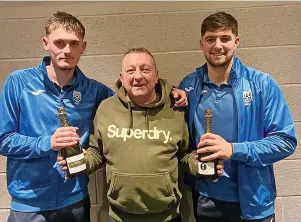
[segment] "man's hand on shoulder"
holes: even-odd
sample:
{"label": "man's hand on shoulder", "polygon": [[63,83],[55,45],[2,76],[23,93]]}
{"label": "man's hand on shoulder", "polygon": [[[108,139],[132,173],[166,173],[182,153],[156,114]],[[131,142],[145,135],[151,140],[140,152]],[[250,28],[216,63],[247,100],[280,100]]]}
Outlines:
{"label": "man's hand on shoulder", "polygon": [[188,105],[188,98],[186,92],[182,90],[175,88],[173,88],[172,93],[173,98],[175,99],[175,103],[174,106],[177,107],[187,107]]}

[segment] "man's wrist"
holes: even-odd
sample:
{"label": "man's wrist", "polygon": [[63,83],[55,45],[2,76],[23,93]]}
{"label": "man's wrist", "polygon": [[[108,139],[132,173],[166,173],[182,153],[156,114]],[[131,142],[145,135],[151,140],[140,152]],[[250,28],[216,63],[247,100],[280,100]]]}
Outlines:
{"label": "man's wrist", "polygon": [[234,151],[234,147],[233,143],[230,143],[232,152],[230,158],[228,159],[232,159]]}

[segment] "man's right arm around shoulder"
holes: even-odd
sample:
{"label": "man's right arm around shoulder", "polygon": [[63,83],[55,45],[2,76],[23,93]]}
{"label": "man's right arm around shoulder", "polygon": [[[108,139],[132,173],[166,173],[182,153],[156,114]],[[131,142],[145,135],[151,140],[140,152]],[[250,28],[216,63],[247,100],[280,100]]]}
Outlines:
{"label": "man's right arm around shoulder", "polygon": [[95,133],[95,131],[90,134],[89,144],[89,148],[86,151],[86,153],[85,158],[87,167],[86,169],[86,173],[90,174],[99,169],[103,166],[106,161],[104,156],[103,153],[103,144],[101,136],[98,132],[97,130]]}

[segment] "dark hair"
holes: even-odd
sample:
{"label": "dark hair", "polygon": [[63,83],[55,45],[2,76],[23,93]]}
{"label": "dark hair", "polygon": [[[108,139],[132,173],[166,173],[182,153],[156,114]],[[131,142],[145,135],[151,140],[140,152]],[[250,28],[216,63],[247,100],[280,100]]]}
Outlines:
{"label": "dark hair", "polygon": [[201,34],[202,38],[204,36],[206,31],[211,31],[222,30],[231,29],[233,34],[237,36],[238,34],[238,25],[237,21],[231,14],[224,12],[217,12],[215,13],[210,15],[203,20],[201,27]]}
{"label": "dark hair", "polygon": [[74,31],[80,36],[83,38],[84,38],[85,34],[85,29],[82,23],[74,16],[65,12],[59,11],[55,13],[47,20],[47,21],[45,24],[45,29],[46,35],[52,34],[51,33],[52,31],[60,27],[64,28],[67,31],[73,30]]}
{"label": "dark hair", "polygon": [[129,54],[132,53],[145,53],[152,57],[153,60],[156,67],[156,64],[155,59],[151,52],[147,49],[142,47],[139,48],[132,48],[127,51],[124,55],[124,57]]}

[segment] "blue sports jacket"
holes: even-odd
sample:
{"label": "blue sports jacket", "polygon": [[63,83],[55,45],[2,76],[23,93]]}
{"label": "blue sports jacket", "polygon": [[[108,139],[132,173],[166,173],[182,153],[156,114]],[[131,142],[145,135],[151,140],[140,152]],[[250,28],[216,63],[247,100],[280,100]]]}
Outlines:
{"label": "blue sports jacket", "polygon": [[51,137],[57,128],[61,127],[60,121],[57,110],[61,105],[65,106],[67,114],[67,119],[70,126],[74,126],[79,128],[78,133],[81,138],[81,146],[86,146],[93,119],[97,108],[101,101],[115,94],[111,89],[96,81],[88,78],[82,73],[78,67],[75,68],[75,74],[72,83],[61,90],[53,84],[49,78],[46,70],[46,66],[51,58],[45,57],[40,65],[33,68],[16,71],[9,75],[0,94],[0,111],[1,115],[0,130],[0,154],[7,157],[7,182],[8,190],[12,198],[11,209],[16,211],[29,212],[33,212],[58,209],[75,203],[85,198],[88,193],[88,176],[83,176],[65,181],[64,174],[56,163],[57,161],[57,152],[53,151],[50,144]]}
{"label": "blue sports jacket", "polygon": [[[268,75],[245,65],[235,56],[231,72],[232,84],[238,111],[238,139],[237,143],[233,143],[233,155],[232,160],[238,162],[238,170],[237,170],[239,201],[243,218],[249,220],[260,219],[268,216],[274,213],[274,207],[276,195],[276,190],[273,166],[274,163],[289,156],[295,151],[297,144],[294,122],[286,100],[280,88],[272,78]],[[194,114],[201,99],[202,86],[204,73],[207,72],[207,63],[194,72],[184,78],[180,84],[179,88],[185,90],[188,94],[189,105],[188,118],[189,128],[192,139],[196,137],[192,134]],[[195,141],[191,139],[191,147],[196,147]]]}

